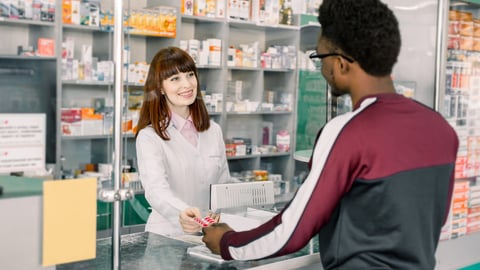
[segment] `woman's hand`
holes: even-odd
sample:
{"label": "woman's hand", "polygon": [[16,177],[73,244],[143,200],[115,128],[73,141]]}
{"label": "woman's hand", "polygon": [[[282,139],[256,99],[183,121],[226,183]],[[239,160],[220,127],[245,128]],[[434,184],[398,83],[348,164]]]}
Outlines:
{"label": "woman's hand", "polygon": [[182,227],[183,231],[187,233],[193,233],[198,232],[200,231],[202,227],[197,223],[193,220],[194,217],[201,218],[201,213],[199,209],[195,207],[189,207],[180,212],[179,218],[179,222]]}

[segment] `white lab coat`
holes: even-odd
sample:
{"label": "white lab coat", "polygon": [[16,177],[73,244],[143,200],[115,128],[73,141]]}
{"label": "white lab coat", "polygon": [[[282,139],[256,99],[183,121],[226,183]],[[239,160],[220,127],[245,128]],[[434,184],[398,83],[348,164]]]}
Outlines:
{"label": "white lab coat", "polygon": [[210,121],[210,128],[206,131],[198,133],[198,141],[196,147],[189,143],[171,122],[167,130],[170,140],[166,141],[157,135],[150,125],[139,132],[136,141],[136,147],[140,179],[145,190],[145,197],[153,209],[148,219],[145,230],[154,233],[170,236],[174,236],[183,233],[179,221],[179,212],[190,206],[194,206],[204,211],[209,210],[210,190],[210,184],[227,182],[230,177],[225,150],[225,146],[220,126],[215,121]]}

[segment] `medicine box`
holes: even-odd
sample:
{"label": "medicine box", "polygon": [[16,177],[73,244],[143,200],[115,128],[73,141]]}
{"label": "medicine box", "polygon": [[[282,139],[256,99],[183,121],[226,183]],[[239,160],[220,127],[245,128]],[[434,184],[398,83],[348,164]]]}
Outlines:
{"label": "medicine box", "polygon": [[95,114],[93,108],[62,108],[61,113],[61,123],[62,135],[67,136],[97,135],[103,134],[103,115],[99,114]]}
{"label": "medicine box", "polygon": [[54,56],[55,54],[55,42],[53,39],[47,38],[40,38],[38,39],[37,50],[37,54],[40,56]]}

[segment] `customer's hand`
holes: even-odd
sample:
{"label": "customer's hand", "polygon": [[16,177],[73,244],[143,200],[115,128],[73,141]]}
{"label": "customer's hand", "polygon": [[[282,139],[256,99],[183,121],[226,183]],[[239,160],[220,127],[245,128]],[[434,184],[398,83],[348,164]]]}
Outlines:
{"label": "customer's hand", "polygon": [[216,223],[202,229],[204,235],[202,239],[202,240],[211,251],[212,253],[216,254],[220,254],[220,242],[224,234],[229,231],[233,231],[233,229],[225,223]]}
{"label": "customer's hand", "polygon": [[193,233],[198,232],[201,230],[201,226],[193,220],[194,217],[201,218],[201,213],[199,209],[195,207],[189,207],[180,212],[179,218],[179,222],[184,232],[189,233]]}

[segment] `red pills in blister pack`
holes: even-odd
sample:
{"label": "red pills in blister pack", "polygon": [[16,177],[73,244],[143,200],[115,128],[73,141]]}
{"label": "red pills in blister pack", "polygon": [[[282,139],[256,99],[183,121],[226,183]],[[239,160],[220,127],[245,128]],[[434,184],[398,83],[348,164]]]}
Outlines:
{"label": "red pills in blister pack", "polygon": [[212,224],[216,223],[216,222],[212,217],[208,216],[207,216],[202,219],[201,219],[197,217],[193,218],[193,220],[203,227],[206,227]]}

